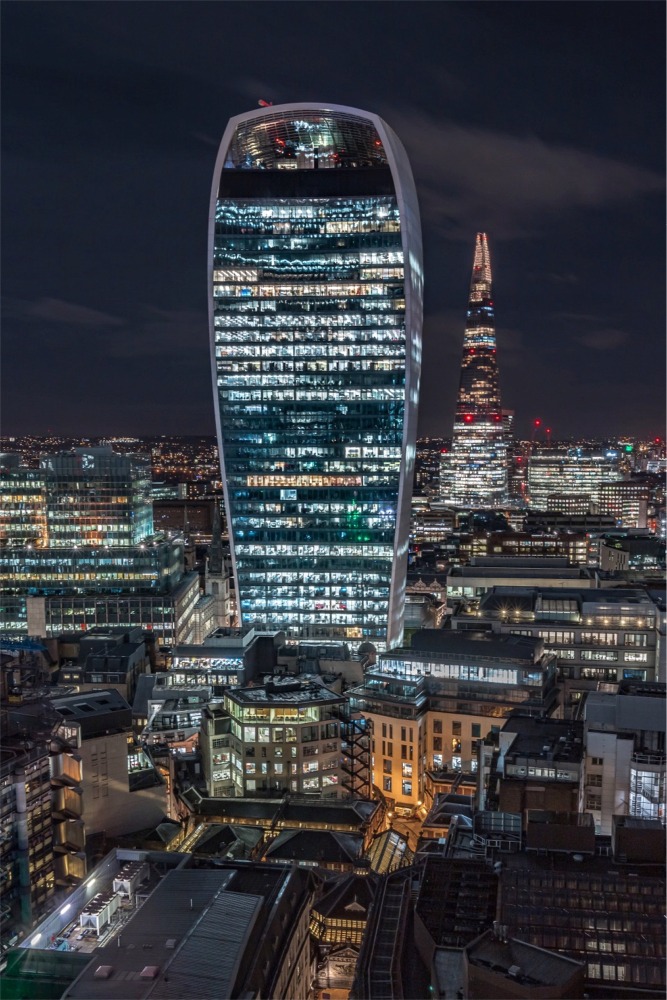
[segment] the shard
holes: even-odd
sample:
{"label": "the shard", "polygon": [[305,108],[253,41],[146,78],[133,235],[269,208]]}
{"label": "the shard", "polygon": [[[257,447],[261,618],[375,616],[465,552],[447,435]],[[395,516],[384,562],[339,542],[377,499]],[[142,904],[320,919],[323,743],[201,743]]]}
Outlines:
{"label": "the shard", "polygon": [[443,455],[441,486],[442,497],[454,507],[493,508],[506,504],[508,496],[508,434],[507,419],[501,408],[497,358],[491,264],[487,234],[477,233],[464,338],[461,371],[452,439],[451,451]]}

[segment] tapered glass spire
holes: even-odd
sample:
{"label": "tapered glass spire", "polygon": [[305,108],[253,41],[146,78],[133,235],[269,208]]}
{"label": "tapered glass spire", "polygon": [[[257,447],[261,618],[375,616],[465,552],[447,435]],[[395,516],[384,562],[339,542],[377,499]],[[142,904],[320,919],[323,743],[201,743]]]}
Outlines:
{"label": "tapered glass spire", "polygon": [[441,486],[444,499],[456,506],[493,507],[506,503],[508,488],[507,459],[508,436],[506,424],[501,407],[496,350],[496,340],[492,288],[492,273],[487,234],[477,233],[464,338],[462,364],[451,451],[443,456]]}

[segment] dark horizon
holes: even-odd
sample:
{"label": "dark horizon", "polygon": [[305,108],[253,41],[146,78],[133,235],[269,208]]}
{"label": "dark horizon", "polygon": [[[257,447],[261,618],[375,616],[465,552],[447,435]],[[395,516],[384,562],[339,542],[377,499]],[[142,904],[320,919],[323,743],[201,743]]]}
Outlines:
{"label": "dark horizon", "polygon": [[[653,2],[601,4],[411,3],[407,28],[404,3],[303,4],[26,3],[3,8],[3,435],[214,435],[213,400],[208,339],[206,271],[207,215],[215,157],[227,119],[265,101],[329,101],[378,112],[399,135],[410,157],[421,207],[425,269],[424,359],[418,435],[449,437],[452,430],[475,232],[488,232],[493,266],[502,407],[516,411],[516,436],[528,438],[536,416],[559,438],[664,437],[664,7]],[[402,68],[387,74],[387,52]]]}

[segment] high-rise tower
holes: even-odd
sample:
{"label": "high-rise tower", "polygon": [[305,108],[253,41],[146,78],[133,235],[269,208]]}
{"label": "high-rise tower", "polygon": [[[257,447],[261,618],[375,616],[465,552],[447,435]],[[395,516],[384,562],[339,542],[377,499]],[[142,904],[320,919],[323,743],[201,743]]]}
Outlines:
{"label": "high-rise tower", "polygon": [[496,350],[496,341],[492,292],[492,274],[487,234],[477,233],[464,340],[462,364],[451,451],[443,456],[441,484],[442,497],[454,506],[487,508],[506,503],[508,495],[508,423],[501,408]]}
{"label": "high-rise tower", "polygon": [[328,636],[393,645],[401,639],[421,350],[422,292],[421,238],[417,198],[406,153],[392,130],[374,114],[335,105],[296,104],[268,107],[233,118],[224,134],[214,173],[209,234],[210,323],[216,419],[231,549],[241,620],[264,622],[302,636]]}

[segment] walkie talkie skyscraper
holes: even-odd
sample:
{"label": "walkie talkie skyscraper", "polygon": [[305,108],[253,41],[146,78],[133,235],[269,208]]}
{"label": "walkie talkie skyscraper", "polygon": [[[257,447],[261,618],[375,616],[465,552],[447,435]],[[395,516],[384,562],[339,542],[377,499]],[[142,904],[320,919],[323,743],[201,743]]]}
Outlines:
{"label": "walkie talkie skyscraper", "polygon": [[477,233],[464,338],[462,363],[451,450],[443,455],[441,489],[443,499],[457,507],[490,508],[507,503],[508,494],[508,433],[505,418],[501,407],[497,361],[491,263],[486,233]]}
{"label": "walkie talkie skyscraper", "polygon": [[231,119],[223,138],[215,169],[210,216],[209,249],[210,325],[216,418],[232,556],[242,622],[260,621],[303,637],[334,637],[392,646],[401,640],[421,353],[422,295],[421,233],[415,188],[405,150],[391,129],[374,114],[335,105],[294,104],[267,107]]}

